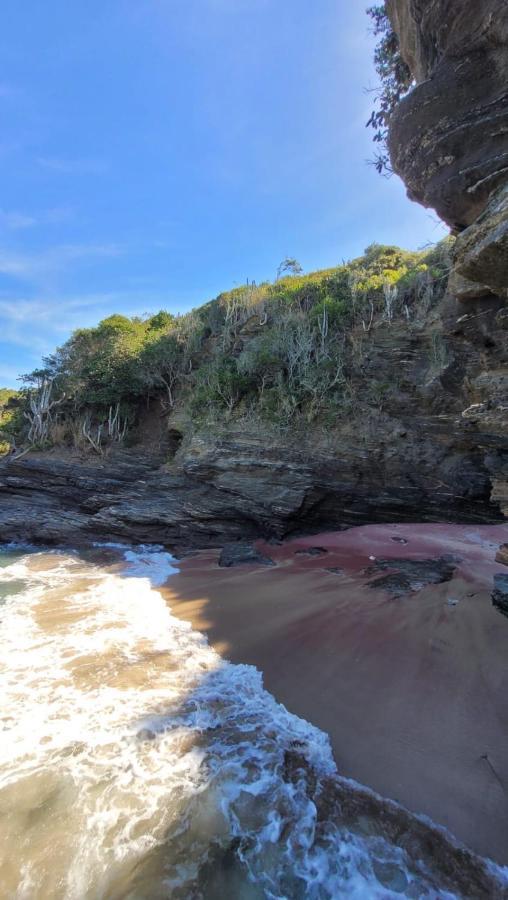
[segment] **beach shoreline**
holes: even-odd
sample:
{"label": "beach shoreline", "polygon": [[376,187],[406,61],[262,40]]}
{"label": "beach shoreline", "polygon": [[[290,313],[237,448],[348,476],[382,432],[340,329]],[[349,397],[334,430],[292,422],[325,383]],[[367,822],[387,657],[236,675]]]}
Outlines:
{"label": "beach shoreline", "polygon": [[[180,571],[169,579],[162,591],[174,614],[205,634],[216,651],[231,662],[252,664],[262,671],[265,687],[291,711],[329,734],[339,773],[433,820],[477,853],[508,865],[508,760],[506,750],[508,730],[506,650],[508,646],[508,620],[491,605],[492,575],[507,568],[495,562],[496,548],[508,538],[508,526],[408,525],[367,526],[286,541],[278,546],[257,541],[258,551],[273,560],[274,566],[245,565],[228,569],[217,566],[219,551],[201,551],[180,562]],[[426,584],[412,583],[410,590],[397,595],[369,584],[384,575],[375,569],[380,560],[417,560],[447,558],[453,574],[441,582]]]}

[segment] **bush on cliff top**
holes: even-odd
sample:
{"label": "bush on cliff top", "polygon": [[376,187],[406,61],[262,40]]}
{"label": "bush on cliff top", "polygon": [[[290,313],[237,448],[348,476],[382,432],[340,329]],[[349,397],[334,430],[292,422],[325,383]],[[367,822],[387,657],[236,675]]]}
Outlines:
{"label": "bush on cliff top", "polygon": [[333,268],[307,274],[284,275],[272,283],[249,283],[220,294],[216,299],[187,314],[175,317],[163,310],[147,318],[112,315],[93,328],[80,329],[45,362],[45,368],[25,376],[25,396],[37,397],[43,384],[52,386],[41,415],[45,422],[40,441],[66,441],[100,448],[104,441],[122,440],[137,420],[142,407],[156,397],[168,414],[177,407],[195,422],[255,414],[285,424],[297,416],[309,421],[335,416],[350,401],[350,373],[359,352],[358,335],[366,339],[372,329],[399,319],[408,327],[419,317],[421,309],[442,295],[448,269],[446,241],[427,252],[408,252],[396,247],[372,244],[360,258]]}

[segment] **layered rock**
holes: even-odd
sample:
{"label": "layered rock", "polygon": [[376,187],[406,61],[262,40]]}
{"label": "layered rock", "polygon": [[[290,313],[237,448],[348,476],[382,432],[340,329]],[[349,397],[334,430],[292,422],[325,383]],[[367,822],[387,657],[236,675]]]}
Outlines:
{"label": "layered rock", "polygon": [[270,430],[261,424],[225,428],[222,437],[196,434],[181,445],[178,424],[172,423],[175,458],[170,466],[144,450],[119,453],[97,464],[39,454],[0,462],[0,540],[29,539],[43,543],[85,543],[95,539],[158,542],[175,549],[218,546],[235,541],[374,522],[427,521],[496,522],[508,517],[508,249],[507,245],[508,183],[508,5],[505,0],[431,0],[387,0],[387,7],[404,56],[418,83],[393,114],[388,142],[394,167],[406,182],[410,197],[434,209],[459,233],[450,294],[465,301],[459,307],[448,299],[439,310],[424,312],[421,320],[384,321],[356,336],[360,355],[346,375],[355,403],[338,415],[328,434],[307,428],[304,434]]}
{"label": "layered rock", "polygon": [[[358,411],[346,408],[329,430],[307,428],[297,434],[255,424],[231,425],[219,436],[207,433],[188,435],[173,459],[147,453],[146,447],[89,461],[45,453],[6,458],[0,465],[0,540],[27,539],[42,543],[84,544],[95,540],[162,543],[176,551],[194,547],[218,547],[231,542],[375,522],[424,521],[499,522],[508,514],[508,424],[501,400],[506,389],[506,349],[500,336],[506,333],[493,311],[448,316],[438,329],[432,316],[428,324],[384,323],[369,333],[361,363],[351,377]],[[371,395],[372,386],[384,386],[374,408]]]}
{"label": "layered rock", "polygon": [[[476,283],[485,281],[493,291],[503,295],[508,288],[508,183],[491,196],[485,209],[473,224],[459,234],[455,245],[456,273]],[[508,180],[508,166],[506,176]]]}
{"label": "layered rock", "polygon": [[319,452],[314,457],[282,442],[267,448],[257,436],[237,433],[222,441],[209,442],[204,453],[198,440],[189,450],[176,473],[154,464],[150,472],[137,456],[111,458],[108,467],[87,469],[72,460],[55,460],[49,455],[4,462],[0,468],[0,540],[29,540],[37,543],[82,545],[97,540],[163,544],[176,551],[194,547],[216,547],[232,541],[292,534],[373,522],[450,520],[476,522],[503,520],[499,506],[490,500],[491,482],[482,454],[459,431],[450,439],[442,422],[432,441],[423,439],[422,422],[397,450],[394,443],[346,441],[333,452]]}
{"label": "layered rock", "polygon": [[402,55],[414,77],[416,85],[395,110],[390,122],[389,147],[393,167],[406,183],[409,197],[434,210],[459,236],[456,246],[456,273],[479,286],[475,296],[481,296],[487,287],[493,294],[505,297],[508,289],[508,6],[505,0],[431,0],[386,0],[387,12],[398,37]]}

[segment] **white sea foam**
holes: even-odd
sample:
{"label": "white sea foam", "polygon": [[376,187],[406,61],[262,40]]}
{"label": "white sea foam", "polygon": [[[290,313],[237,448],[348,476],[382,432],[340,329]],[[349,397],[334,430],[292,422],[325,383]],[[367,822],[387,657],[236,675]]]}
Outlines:
{"label": "white sea foam", "polygon": [[284,777],[285,753],[293,747],[307,760],[315,779],[336,772],[328,740],[322,732],[288,712],[263,689],[261,675],[254,667],[224,663],[201,635],[173,616],[160,593],[152,588],[174,570],[174,561],[160,548],[125,550],[127,579],[64,553],[33,553],[3,569],[2,580],[19,588],[3,605],[3,648],[1,664],[0,824],[0,895],[33,900],[129,897],[320,898],[386,898],[402,896],[382,885],[374,875],[373,860],[397,867],[413,891],[426,880],[411,873],[404,852],[378,836],[359,838],[333,822],[320,822],[306,773],[292,779]]}

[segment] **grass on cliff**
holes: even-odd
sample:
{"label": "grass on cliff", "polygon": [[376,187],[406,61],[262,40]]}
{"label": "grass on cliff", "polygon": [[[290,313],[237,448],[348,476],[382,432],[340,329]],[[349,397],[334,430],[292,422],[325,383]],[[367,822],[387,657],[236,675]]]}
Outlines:
{"label": "grass on cliff", "polygon": [[[92,447],[99,452],[107,443],[132,441],[144,409],[155,399],[167,415],[176,413],[192,427],[251,417],[289,425],[297,421],[327,423],[356,402],[351,389],[353,368],[361,366],[366,347],[375,329],[400,324],[411,330],[443,294],[449,267],[449,240],[426,251],[412,253],[393,246],[371,245],[363,256],[333,268],[307,274],[292,274],[263,284],[248,283],[223,293],[214,300],[184,315],[175,316],[164,310],[143,319],[114,314],[92,328],[78,329],[62,347],[44,361],[44,367],[25,376],[24,403],[32,402],[30,432],[25,429],[24,440],[36,445],[61,444]],[[372,403],[380,402],[373,387]]]}

